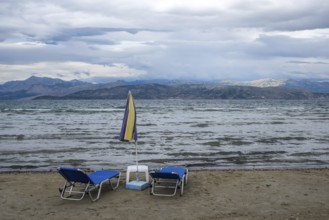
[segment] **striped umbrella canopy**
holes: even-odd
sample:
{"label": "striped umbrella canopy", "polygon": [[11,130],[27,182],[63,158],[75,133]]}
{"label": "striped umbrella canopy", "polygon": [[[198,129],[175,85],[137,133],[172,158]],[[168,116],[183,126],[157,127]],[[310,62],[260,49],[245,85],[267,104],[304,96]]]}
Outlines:
{"label": "striped umbrella canopy", "polygon": [[137,136],[136,117],[136,111],[134,102],[133,97],[131,91],[129,91],[128,94],[126,106],[124,116],[121,130],[120,135],[120,141],[127,141],[129,142],[133,140],[134,140],[136,144],[137,140]]}

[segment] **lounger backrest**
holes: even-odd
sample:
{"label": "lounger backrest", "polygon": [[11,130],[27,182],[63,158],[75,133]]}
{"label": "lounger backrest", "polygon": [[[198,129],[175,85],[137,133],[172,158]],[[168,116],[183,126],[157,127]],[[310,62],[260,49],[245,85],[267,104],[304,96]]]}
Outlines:
{"label": "lounger backrest", "polygon": [[65,179],[71,182],[75,182],[86,183],[91,182],[91,181],[87,174],[86,174],[82,171],[78,169],[72,168],[68,168],[60,167],[58,171]]}
{"label": "lounger backrest", "polygon": [[153,178],[171,179],[180,179],[179,175],[177,173],[161,172],[153,172],[155,173],[150,173],[150,174],[152,177]]}

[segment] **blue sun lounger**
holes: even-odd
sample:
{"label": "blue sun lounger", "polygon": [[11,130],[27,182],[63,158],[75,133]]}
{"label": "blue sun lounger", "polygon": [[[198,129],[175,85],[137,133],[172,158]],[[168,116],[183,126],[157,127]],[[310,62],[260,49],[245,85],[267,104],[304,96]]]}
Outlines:
{"label": "blue sun lounger", "polygon": [[[63,188],[59,188],[61,198],[68,200],[82,200],[87,192],[89,194],[91,201],[95,201],[99,199],[102,187],[102,185],[108,180],[112,190],[116,189],[119,185],[121,173],[119,171],[111,170],[99,170],[89,174],[85,173],[83,170],[75,168],[67,167],[58,167],[58,172],[64,177],[65,181]],[[112,178],[117,178],[116,184],[114,187],[111,181]],[[96,197],[92,197],[92,191],[97,189],[97,193]]]}
{"label": "blue sun lounger", "polygon": [[[152,179],[150,190],[150,194],[152,195],[161,196],[175,196],[178,188],[180,188],[180,195],[182,196],[184,191],[184,187],[187,183],[188,177],[188,169],[184,167],[170,166],[166,167],[164,167],[157,171],[150,172],[150,177],[151,175]],[[174,189],[168,191],[167,189]]]}

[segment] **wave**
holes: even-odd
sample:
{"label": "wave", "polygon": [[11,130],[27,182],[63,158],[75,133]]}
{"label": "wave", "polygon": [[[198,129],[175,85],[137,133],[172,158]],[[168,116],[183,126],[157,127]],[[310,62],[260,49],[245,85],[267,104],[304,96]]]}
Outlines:
{"label": "wave", "polygon": [[[139,162],[154,167],[170,164],[190,166],[194,169],[249,168],[258,167],[320,167],[327,166],[329,162],[328,131],[327,127],[329,103],[286,101],[229,101],[140,100],[136,100],[138,140],[137,146]],[[123,169],[128,165],[135,163],[135,144],[119,142],[119,135],[126,101],[93,100],[85,101],[34,101],[18,103],[0,103],[1,132],[0,137],[0,170],[39,170],[52,169],[62,165],[70,165],[95,168],[103,166]]]}

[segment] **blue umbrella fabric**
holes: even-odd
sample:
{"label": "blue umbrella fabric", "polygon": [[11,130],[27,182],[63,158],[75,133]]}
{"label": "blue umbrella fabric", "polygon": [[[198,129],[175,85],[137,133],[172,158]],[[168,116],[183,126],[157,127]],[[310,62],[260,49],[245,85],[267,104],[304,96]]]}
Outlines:
{"label": "blue umbrella fabric", "polygon": [[137,115],[133,98],[132,94],[129,90],[128,94],[126,106],[124,116],[121,130],[120,135],[120,141],[126,141],[130,142],[130,141],[134,140],[136,144],[137,138],[136,115]]}

